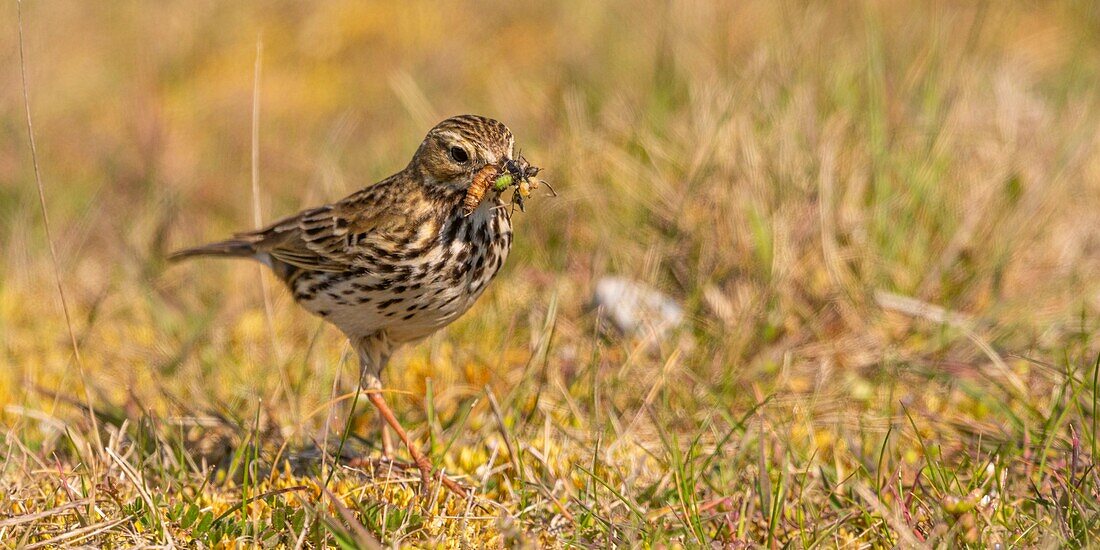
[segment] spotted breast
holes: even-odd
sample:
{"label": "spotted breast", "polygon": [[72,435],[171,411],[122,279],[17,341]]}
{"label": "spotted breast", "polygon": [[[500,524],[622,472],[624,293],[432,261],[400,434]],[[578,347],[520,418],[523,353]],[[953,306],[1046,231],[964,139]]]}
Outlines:
{"label": "spotted breast", "polygon": [[427,336],[458,318],[470,308],[505,262],[512,244],[512,227],[508,208],[497,198],[484,201],[471,215],[465,216],[458,206],[464,194],[455,192],[441,198],[433,214],[410,229],[413,238],[405,240],[402,245],[391,250],[378,249],[364,255],[354,268],[338,271],[305,270],[280,262],[273,267],[292,290],[295,300],[307,310],[326,319],[347,335],[360,335],[385,331],[391,341],[398,343],[413,341]]}

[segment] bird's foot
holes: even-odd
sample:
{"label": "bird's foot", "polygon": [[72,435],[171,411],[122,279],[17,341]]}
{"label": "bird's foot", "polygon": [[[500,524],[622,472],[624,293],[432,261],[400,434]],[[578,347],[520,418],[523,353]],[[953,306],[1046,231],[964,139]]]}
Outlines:
{"label": "bird's foot", "polygon": [[383,455],[377,458],[356,457],[347,462],[348,466],[355,468],[369,469],[376,472],[395,469],[404,472],[415,470],[419,471],[421,480],[421,494],[429,495],[435,483],[432,481],[436,479],[447,489],[462,499],[469,497],[469,491],[460,484],[441,472],[436,472],[426,457],[420,456],[422,460],[418,460],[413,463],[405,462]]}
{"label": "bird's foot", "polygon": [[422,483],[421,489],[424,494],[428,494],[434,484],[430,481],[434,478],[438,479],[443,486],[456,495],[461,498],[467,498],[469,494],[467,490],[461,485],[447,476],[441,471],[437,473],[426,457],[420,454],[416,461],[416,465],[420,471]]}

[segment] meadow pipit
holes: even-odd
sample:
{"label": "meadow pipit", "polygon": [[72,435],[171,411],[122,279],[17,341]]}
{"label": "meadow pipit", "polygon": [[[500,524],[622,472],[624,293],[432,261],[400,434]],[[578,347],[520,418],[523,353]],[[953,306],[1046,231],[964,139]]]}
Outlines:
{"label": "meadow pipit", "polygon": [[[514,137],[507,127],[498,121],[472,114],[445,119],[429,132],[405,169],[334,203],[303,211],[258,230],[240,233],[232,239],[175,252],[173,260],[202,256],[253,258],[267,265],[283,280],[301,306],[334,325],[346,335],[360,359],[360,385],[385,422],[399,435],[420,471],[426,489],[432,472],[432,466],[403,429],[381,395],[381,373],[397,346],[424,338],[458,318],[471,307],[504,263],[512,244],[511,211],[501,200],[502,185],[490,185],[486,194],[467,201],[467,192],[476,176],[491,170],[518,189],[537,170],[514,156]],[[455,493],[464,494],[462,487],[442,475],[442,482]],[[391,451],[387,438],[383,437],[384,455]]]}

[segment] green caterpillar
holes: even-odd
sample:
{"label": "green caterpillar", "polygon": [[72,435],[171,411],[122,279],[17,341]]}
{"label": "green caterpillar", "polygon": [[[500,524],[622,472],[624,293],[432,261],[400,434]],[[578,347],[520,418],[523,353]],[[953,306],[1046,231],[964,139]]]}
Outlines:
{"label": "green caterpillar", "polygon": [[506,172],[494,180],[493,186],[495,191],[501,192],[505,190],[509,186],[513,184],[514,179],[511,173]]}

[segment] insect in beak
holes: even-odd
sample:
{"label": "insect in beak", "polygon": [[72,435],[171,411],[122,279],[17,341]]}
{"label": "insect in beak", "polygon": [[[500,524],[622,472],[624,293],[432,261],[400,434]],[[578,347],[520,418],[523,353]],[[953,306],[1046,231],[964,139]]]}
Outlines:
{"label": "insect in beak", "polygon": [[543,180],[535,178],[540,173],[540,168],[533,166],[521,155],[517,155],[515,159],[506,158],[498,164],[486,166],[476,174],[464,200],[464,209],[465,215],[469,215],[480,203],[487,189],[491,188],[498,193],[503,193],[510,187],[515,187],[511,200],[513,208],[518,206],[521,212],[525,212],[525,199],[531,196],[531,191],[537,189],[540,184],[545,184],[556,197],[556,192]]}

